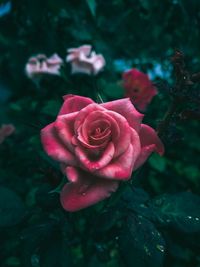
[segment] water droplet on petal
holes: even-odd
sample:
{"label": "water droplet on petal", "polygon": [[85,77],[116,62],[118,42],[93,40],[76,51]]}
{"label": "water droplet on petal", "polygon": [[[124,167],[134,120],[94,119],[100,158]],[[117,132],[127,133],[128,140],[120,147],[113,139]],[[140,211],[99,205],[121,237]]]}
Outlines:
{"label": "water droplet on petal", "polygon": [[90,184],[82,184],[84,185],[80,185],[80,187],[78,191],[78,193],[84,196],[85,196],[87,191],[90,186]]}

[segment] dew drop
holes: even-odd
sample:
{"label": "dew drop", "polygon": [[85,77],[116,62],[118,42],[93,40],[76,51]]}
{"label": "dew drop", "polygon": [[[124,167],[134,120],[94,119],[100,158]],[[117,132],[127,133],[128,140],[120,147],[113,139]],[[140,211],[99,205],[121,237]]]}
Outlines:
{"label": "dew drop", "polygon": [[157,245],[156,247],[159,251],[164,252],[164,247],[161,245]]}
{"label": "dew drop", "polygon": [[198,221],[200,220],[200,219],[196,217],[195,220]]}
{"label": "dew drop", "polygon": [[190,216],[188,216],[188,219],[192,219],[192,217]]}
{"label": "dew drop", "polygon": [[90,184],[83,184],[85,185],[81,185],[78,191],[78,193],[82,195],[86,195],[86,193],[88,189],[90,186]]}

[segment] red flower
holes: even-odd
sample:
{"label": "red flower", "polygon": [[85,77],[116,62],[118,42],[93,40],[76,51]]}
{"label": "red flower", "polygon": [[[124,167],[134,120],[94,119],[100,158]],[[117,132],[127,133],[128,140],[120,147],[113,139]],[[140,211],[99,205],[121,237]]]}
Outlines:
{"label": "red flower", "polygon": [[150,154],[154,151],[162,155],[164,151],[163,146],[155,131],[150,127],[141,123],[143,116],[134,107],[128,98],[100,104],[96,104],[89,98],[71,95],[66,95],[64,98],[64,103],[57,117],[56,121],[45,127],[41,132],[41,138],[43,146],[49,156],[61,163],[62,170],[66,175],[69,181],[64,187],[61,192],[61,201],[63,208],[69,211],[76,211],[96,203],[110,196],[112,192],[116,191],[120,181],[126,180],[130,179],[132,172],[144,163]]}
{"label": "red flower", "polygon": [[145,74],[136,69],[132,69],[123,73],[123,85],[125,89],[125,96],[130,98],[133,104],[141,111],[145,111],[147,106],[151,101],[153,97],[157,94],[157,91],[150,80],[149,81],[148,75]]}

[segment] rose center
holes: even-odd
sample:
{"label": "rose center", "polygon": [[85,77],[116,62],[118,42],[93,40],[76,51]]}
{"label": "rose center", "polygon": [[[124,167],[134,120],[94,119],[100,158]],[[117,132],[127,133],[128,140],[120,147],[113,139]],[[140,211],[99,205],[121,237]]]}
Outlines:
{"label": "rose center", "polygon": [[110,123],[109,123],[106,121],[96,121],[91,124],[91,127],[88,133],[89,141],[90,144],[93,145],[100,145],[108,142],[111,138],[111,130]]}

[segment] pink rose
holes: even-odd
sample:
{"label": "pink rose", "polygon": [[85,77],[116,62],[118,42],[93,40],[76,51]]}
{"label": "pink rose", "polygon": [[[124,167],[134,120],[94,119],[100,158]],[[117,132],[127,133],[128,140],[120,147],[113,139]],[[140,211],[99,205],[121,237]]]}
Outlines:
{"label": "pink rose", "polygon": [[61,163],[61,168],[66,175],[69,181],[62,189],[60,198],[63,208],[69,211],[76,211],[94,204],[110,196],[112,192],[117,190],[119,182],[130,179],[132,172],[144,163],[151,153],[154,151],[162,155],[164,151],[163,145],[156,133],[151,127],[141,123],[143,116],[134,107],[128,98],[100,104],[96,104],[89,98],[67,94],[64,98],[64,103],[57,117],[56,121],[46,126],[41,132],[41,138],[43,146],[49,156]]}
{"label": "pink rose", "polygon": [[34,78],[41,75],[41,74],[58,75],[59,77],[60,73],[60,69],[62,64],[63,64],[63,60],[56,54],[53,54],[51,57],[47,58],[46,55],[40,54],[38,54],[38,55],[29,59],[26,65],[25,70],[26,73],[29,78]]}
{"label": "pink rose", "polygon": [[72,48],[67,50],[68,54],[66,58],[66,61],[71,63],[71,68],[72,66],[71,73],[73,74],[78,73],[82,73],[90,75],[96,75],[102,70],[105,65],[105,61],[104,57],[100,54],[97,55],[94,51],[91,51],[92,47],[89,45],[84,45],[77,48]]}
{"label": "pink rose", "polygon": [[145,111],[147,106],[151,101],[153,97],[157,94],[157,91],[150,80],[149,81],[148,75],[145,74],[136,69],[132,69],[123,73],[123,85],[125,89],[125,96],[130,98],[133,104],[141,111]]}

